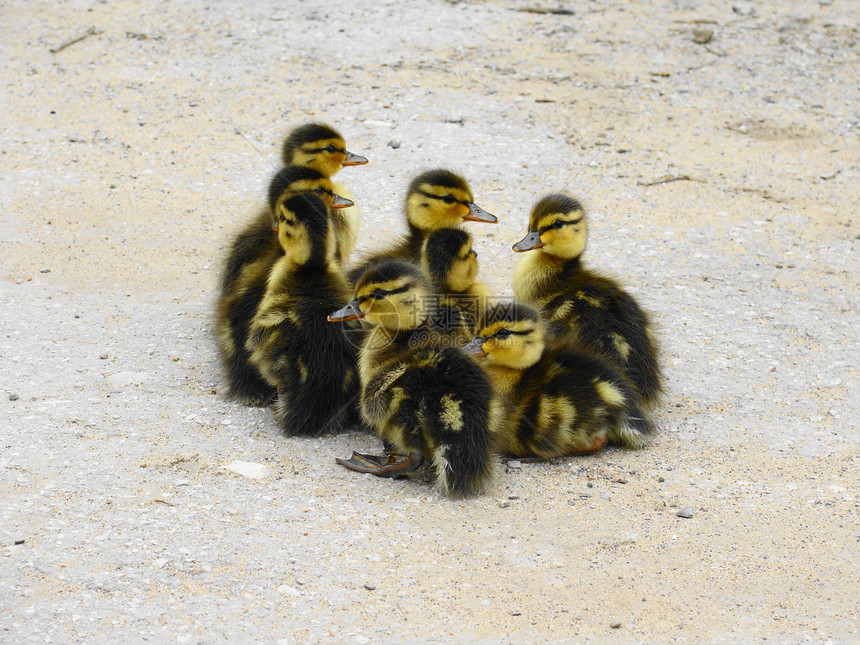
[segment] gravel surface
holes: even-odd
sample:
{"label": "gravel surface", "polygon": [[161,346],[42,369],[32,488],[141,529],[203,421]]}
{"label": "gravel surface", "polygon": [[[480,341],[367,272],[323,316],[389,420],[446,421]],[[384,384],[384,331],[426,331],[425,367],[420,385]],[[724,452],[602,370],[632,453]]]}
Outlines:
{"label": "gravel surface", "polygon": [[[564,3],[574,14],[523,12],[559,6],[530,0],[370,2],[81,2],[3,2],[3,73],[0,373],[0,643],[269,642],[856,642],[860,639],[858,309],[860,168],[857,4],[852,2]],[[357,433],[311,440],[282,437],[269,412],[224,401],[210,321],[220,264],[231,235],[262,205],[285,132],[310,118],[332,122],[372,164],[341,173],[364,213],[359,253],[375,249],[403,230],[399,205],[411,175],[431,166],[450,166],[469,177],[479,205],[500,217],[497,227],[472,226],[484,278],[500,295],[510,294],[514,242],[523,234],[529,206],[544,193],[564,189],[583,200],[593,218],[587,260],[627,284],[659,324],[669,394],[653,416],[660,430],[650,448],[635,452],[612,448],[583,458],[507,465],[489,495],[457,502],[438,497],[426,475],[387,482],[339,469],[333,459],[378,448],[375,438]]]}

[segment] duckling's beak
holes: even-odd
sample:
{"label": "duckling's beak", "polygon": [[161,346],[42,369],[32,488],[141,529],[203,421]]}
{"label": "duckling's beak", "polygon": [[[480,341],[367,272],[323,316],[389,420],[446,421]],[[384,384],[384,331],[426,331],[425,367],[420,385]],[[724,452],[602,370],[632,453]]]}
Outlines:
{"label": "duckling's beak", "polygon": [[513,245],[512,248],[514,252],[523,252],[543,247],[544,245],[540,238],[540,231],[529,231],[529,233],[521,240]]}
{"label": "duckling's beak", "polygon": [[347,150],[345,153],[346,157],[343,163],[343,166],[348,166],[363,165],[368,163],[369,161],[366,157],[353,153]]}
{"label": "duckling's beak", "polygon": [[364,318],[365,314],[360,311],[358,300],[353,300],[342,308],[327,316],[327,321],[332,322],[339,322],[357,319]]}
{"label": "duckling's beak", "polygon": [[461,349],[465,354],[483,358],[487,355],[483,352],[482,346],[486,339],[480,336],[477,336]]}
{"label": "duckling's beak", "polygon": [[469,212],[463,219],[467,221],[476,221],[490,223],[497,223],[499,218],[485,211],[475,204],[470,202],[468,205],[469,207]]}
{"label": "duckling's beak", "polygon": [[349,199],[336,194],[334,194],[333,197],[332,209],[340,209],[350,207],[354,205],[353,201]]}

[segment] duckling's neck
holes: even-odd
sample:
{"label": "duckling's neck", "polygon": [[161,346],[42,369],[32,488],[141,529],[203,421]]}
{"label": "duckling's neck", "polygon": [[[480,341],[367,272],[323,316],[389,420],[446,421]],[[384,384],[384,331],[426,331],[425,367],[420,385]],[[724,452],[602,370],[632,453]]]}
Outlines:
{"label": "duckling's neck", "polygon": [[270,271],[268,280],[270,284],[281,282],[289,276],[302,273],[311,273],[320,275],[338,272],[333,259],[327,255],[324,251],[314,252],[307,256],[298,258],[285,249],[285,254],[275,263]]}
{"label": "duckling's neck", "polygon": [[490,297],[490,293],[489,289],[484,282],[475,279],[468,288],[463,291],[457,292],[451,292],[458,294],[479,297],[488,298]]}
{"label": "duckling's neck", "polygon": [[522,376],[522,370],[502,365],[495,364],[483,361],[481,365],[499,395],[505,396],[511,394],[517,386]]}
{"label": "duckling's neck", "polygon": [[539,251],[532,251],[526,253],[519,261],[515,268],[513,283],[514,294],[518,299],[528,302],[539,302],[547,293],[551,293],[557,290],[559,282],[578,273],[581,268],[580,256],[568,259],[561,258]]}
{"label": "duckling's neck", "polygon": [[405,239],[405,243],[411,256],[415,258],[420,257],[423,244],[429,232],[423,230],[410,221],[407,221],[408,228],[408,232]]}

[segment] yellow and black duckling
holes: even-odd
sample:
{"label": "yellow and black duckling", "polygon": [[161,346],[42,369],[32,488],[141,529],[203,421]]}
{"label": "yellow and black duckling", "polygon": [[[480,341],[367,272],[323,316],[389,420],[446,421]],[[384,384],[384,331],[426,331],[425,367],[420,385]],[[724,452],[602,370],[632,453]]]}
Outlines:
{"label": "yellow and black duckling", "polygon": [[507,301],[495,304],[487,310],[487,322],[467,349],[474,354],[493,384],[496,395],[493,407],[492,426],[495,449],[505,455],[545,459],[595,452],[611,441],[634,449],[644,446],[653,427],[642,415],[635,389],[617,368],[604,358],[587,350],[556,341],[547,343],[545,323],[533,308]]}
{"label": "yellow and black duckling", "polygon": [[419,264],[424,239],[430,232],[443,228],[454,228],[466,221],[475,221],[493,223],[498,221],[497,217],[485,211],[475,204],[471,188],[463,177],[449,170],[443,169],[435,169],[422,173],[413,179],[408,189],[405,204],[408,232],[399,243],[388,249],[371,255],[349,272],[350,281],[355,283],[364,271],[378,261],[388,259]]}
{"label": "yellow and black duckling", "polygon": [[[226,374],[228,397],[250,405],[266,405],[275,395],[275,389],[263,379],[257,368],[249,362],[249,354],[245,348],[250,323],[265,292],[266,284],[271,268],[284,253],[271,222],[263,228],[245,229],[250,234],[236,238],[224,268],[220,297],[217,304],[215,326],[217,343]],[[279,218],[285,202],[293,196],[304,193],[316,194],[331,208],[336,208],[341,202],[333,192],[331,181],[317,170],[308,167],[292,166],[283,169],[274,176],[269,189],[269,207],[275,218]]]}
{"label": "yellow and black duckling", "polygon": [[357,347],[345,330],[326,323],[326,316],[350,296],[350,290],[339,264],[334,259],[336,241],[326,204],[312,193],[294,196],[280,202],[278,209],[278,237],[285,253],[272,267],[264,296],[251,323],[246,346],[251,362],[270,386],[276,388],[278,394],[274,412],[287,434],[317,436],[323,433],[341,431],[349,424],[358,422],[357,406],[360,383],[357,372]]}
{"label": "yellow and black duckling", "polygon": [[425,459],[432,460],[436,488],[449,497],[460,497],[483,492],[491,482],[496,462],[492,455],[488,418],[492,389],[482,370],[459,350],[443,346],[439,339],[439,331],[432,326],[434,302],[427,280],[414,265],[385,259],[367,270],[356,284],[354,301],[329,316],[330,322],[361,318],[371,326],[359,353],[359,371],[362,385],[360,408],[363,418],[396,453],[407,458],[399,461],[392,455],[388,458],[353,454],[351,459],[337,461],[350,469],[383,477],[394,477],[416,470]]}
{"label": "yellow and black duckling", "polygon": [[421,267],[428,278],[434,291],[439,294],[438,311],[440,317],[436,324],[452,331],[456,339],[469,341],[474,336],[476,329],[483,321],[483,312],[489,302],[490,292],[484,283],[476,278],[478,270],[477,253],[474,249],[471,234],[461,229],[444,228],[434,231],[428,235],[422,248]]}
{"label": "yellow and black duckling", "polygon": [[[311,167],[331,178],[344,167],[368,164],[367,158],[347,150],[344,137],[331,126],[321,123],[309,123],[294,128],[285,139],[282,149],[282,159],[285,166],[298,165]],[[341,263],[345,262],[354,248],[358,233],[360,216],[358,208],[353,204],[331,214],[337,238],[337,246],[336,259]],[[335,193],[354,202],[351,193],[336,180],[333,184]]]}
{"label": "yellow and black duckling", "polygon": [[285,166],[296,165],[313,167],[328,177],[332,177],[344,167],[368,164],[368,159],[346,150],[345,139],[339,132],[329,125],[321,123],[307,123],[293,129],[287,136],[282,147],[282,160]]}
{"label": "yellow and black duckling", "polygon": [[289,166],[277,172],[270,183],[268,208],[256,216],[253,221],[236,236],[230,248],[222,275],[221,286],[222,295],[229,291],[242,272],[246,265],[265,257],[278,256],[282,253],[277,234],[277,214],[273,209],[273,199],[286,193],[315,192],[326,200],[333,212],[350,206],[353,202],[335,193],[333,184],[327,176],[314,168],[302,166]]}
{"label": "yellow and black duckling", "polygon": [[551,194],[539,200],[531,211],[528,235],[512,247],[515,252],[537,251],[524,256],[516,265],[513,285],[516,298],[539,309],[552,324],[551,329],[555,334],[575,341],[613,361],[626,375],[638,390],[645,404],[655,404],[662,390],[662,378],[656,341],[649,318],[633,297],[615,281],[587,269],[582,264],[581,258],[586,246],[587,228],[585,212],[577,200],[562,194]]}
{"label": "yellow and black duckling", "polygon": [[[367,164],[367,159],[346,150],[343,137],[330,126],[319,123],[309,123],[295,128],[288,134],[282,149],[282,158],[286,167],[299,166],[311,168],[328,180],[344,166]],[[222,276],[222,293],[228,290],[237,278],[244,264],[269,251],[280,253],[280,246],[273,230],[276,226],[276,216],[269,207],[260,211],[236,237],[229,252],[225,271]],[[352,199],[346,195],[342,186],[330,182],[325,188],[336,194],[331,215],[337,237],[337,247],[336,258],[342,262],[346,260],[355,244],[358,230],[359,215]]]}

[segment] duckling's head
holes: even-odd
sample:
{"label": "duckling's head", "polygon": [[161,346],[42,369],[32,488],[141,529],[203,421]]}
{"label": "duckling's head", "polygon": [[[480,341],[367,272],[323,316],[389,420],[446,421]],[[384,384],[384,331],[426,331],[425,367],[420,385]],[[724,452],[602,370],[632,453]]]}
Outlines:
{"label": "duckling's head", "polygon": [[443,169],[435,169],[422,173],[414,178],[408,189],[405,208],[409,225],[425,233],[442,228],[455,228],[465,221],[476,221],[496,223],[499,219],[475,205],[471,189],[463,177],[451,171]]}
{"label": "duckling's head", "polygon": [[572,259],[580,256],[585,249],[587,236],[587,224],[584,209],[576,199],[562,194],[551,194],[542,198],[534,205],[529,220],[529,232],[527,236],[512,246],[515,252],[523,252],[538,248],[543,252],[561,259]]}
{"label": "duckling's head", "polygon": [[277,228],[277,224],[279,220],[279,210],[284,201],[296,195],[306,193],[314,194],[321,198],[328,208],[337,209],[353,205],[352,201],[335,194],[331,180],[318,170],[309,167],[297,166],[289,166],[280,170],[273,178],[270,184],[268,199],[273,219],[273,229]]}
{"label": "duckling's head", "polygon": [[346,150],[345,142],[341,134],[330,126],[322,123],[309,123],[297,127],[289,133],[283,145],[282,152],[282,158],[285,165],[295,165],[312,167],[328,177],[334,176],[343,166],[363,165],[369,162],[366,158]]}
{"label": "duckling's head", "polygon": [[423,245],[421,258],[422,268],[428,276],[436,289],[447,292],[464,292],[470,288],[474,282],[478,269],[477,254],[473,249],[471,236],[465,230],[444,228],[435,231],[428,236]]}
{"label": "duckling's head", "polygon": [[486,321],[474,339],[466,348],[466,352],[479,356],[490,364],[516,369],[526,369],[539,360],[545,347],[545,327],[537,312],[530,307],[512,302],[502,302],[491,306],[486,313]]}
{"label": "duckling's head", "polygon": [[390,331],[410,330],[419,326],[428,318],[433,302],[430,288],[421,272],[413,265],[391,260],[384,260],[373,265],[362,274],[355,287],[355,299],[343,308],[328,316],[328,321],[339,321],[359,318]]}
{"label": "duckling's head", "polygon": [[299,265],[322,265],[332,258],[336,244],[333,229],[329,225],[329,211],[324,201],[312,193],[305,193],[289,197],[282,201],[278,213],[278,236],[280,244],[291,261]]}

